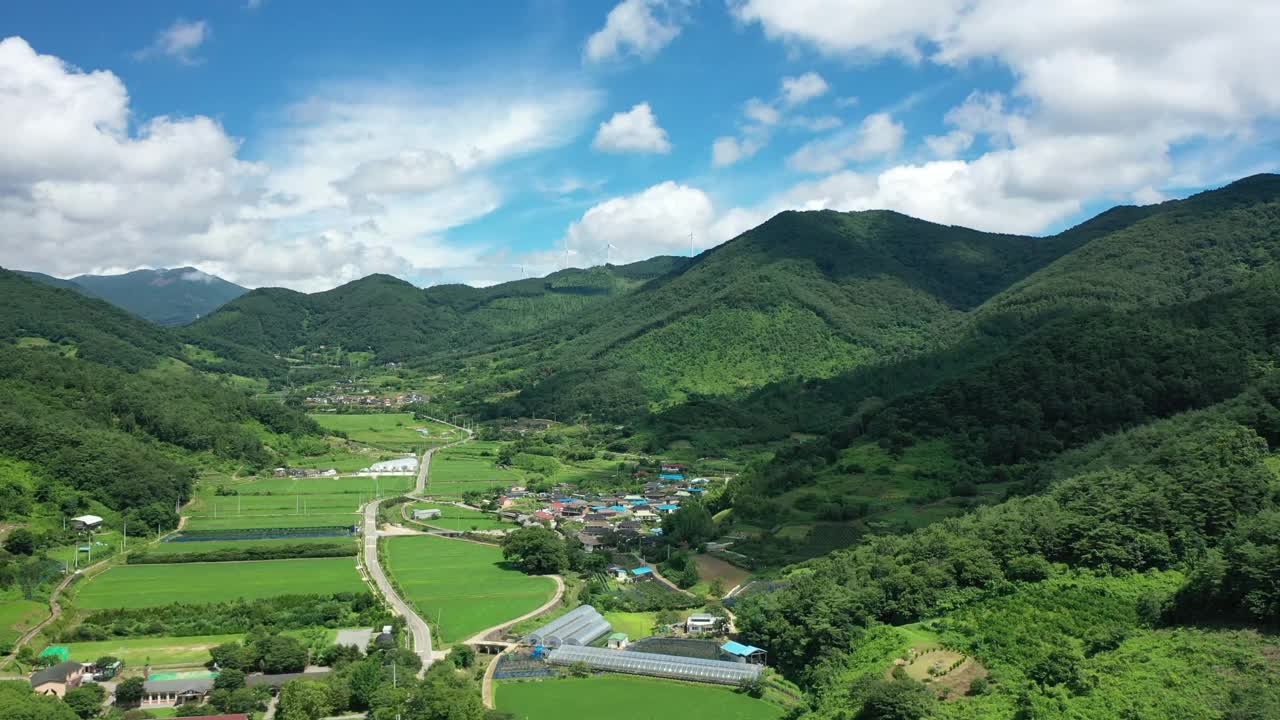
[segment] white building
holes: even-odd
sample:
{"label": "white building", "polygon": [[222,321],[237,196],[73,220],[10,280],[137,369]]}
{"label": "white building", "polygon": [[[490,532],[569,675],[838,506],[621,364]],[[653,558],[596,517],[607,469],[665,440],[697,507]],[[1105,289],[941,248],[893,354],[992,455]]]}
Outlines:
{"label": "white building", "polygon": [[95,530],[101,526],[104,521],[101,517],[94,515],[83,515],[72,519],[73,527],[78,530]]}

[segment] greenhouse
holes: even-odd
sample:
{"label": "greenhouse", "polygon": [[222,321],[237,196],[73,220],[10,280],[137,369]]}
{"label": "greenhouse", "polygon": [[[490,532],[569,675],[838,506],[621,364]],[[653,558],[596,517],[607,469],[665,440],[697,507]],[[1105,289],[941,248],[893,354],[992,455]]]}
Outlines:
{"label": "greenhouse", "polygon": [[595,670],[728,685],[738,685],[743,682],[758,679],[763,671],[763,666],[715,660],[587,647],[561,646],[552,651],[547,658],[549,664],[566,666],[581,662]]}
{"label": "greenhouse", "polygon": [[587,645],[611,631],[611,626],[592,605],[583,605],[531,632],[524,639],[524,644],[557,647],[563,645]]}

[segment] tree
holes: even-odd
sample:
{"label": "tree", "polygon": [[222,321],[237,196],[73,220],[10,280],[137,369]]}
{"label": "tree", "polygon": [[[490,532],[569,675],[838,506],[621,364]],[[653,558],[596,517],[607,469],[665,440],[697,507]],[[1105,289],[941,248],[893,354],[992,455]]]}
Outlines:
{"label": "tree", "polygon": [[214,681],[214,689],[234,690],[245,687],[245,674],[242,670],[234,668],[228,668],[221,671]]}
{"label": "tree", "polygon": [[862,688],[864,699],[862,708],[857,716],[858,720],[920,720],[928,716],[936,702],[936,698],[925,686],[912,680],[894,680],[873,679]]}
{"label": "tree", "polygon": [[519,529],[510,533],[503,539],[502,548],[504,558],[526,572],[532,574],[552,574],[560,572],[569,564],[564,542],[558,533],[545,527],[529,527]]}
{"label": "tree", "polygon": [[281,720],[316,720],[329,714],[333,711],[327,688],[321,683],[305,680],[292,680],[285,684],[280,693],[279,710]]}
{"label": "tree", "polygon": [[111,666],[120,661],[118,657],[107,655],[98,658],[94,661],[94,665],[98,668],[106,668]]}
{"label": "tree", "polygon": [[37,695],[32,691],[27,681],[0,681],[0,719],[7,720],[77,720],[78,716],[71,707],[55,697]]}
{"label": "tree", "polygon": [[230,642],[215,646],[209,650],[211,659],[208,665],[212,668],[245,670],[251,666],[251,656],[248,650],[239,642]]}
{"label": "tree", "polygon": [[63,700],[80,718],[85,719],[97,717],[102,712],[102,705],[106,695],[105,690],[102,686],[95,683],[85,683],[79,687],[68,690]]}
{"label": "tree", "polygon": [[123,707],[130,707],[137,706],[142,700],[144,693],[144,682],[142,678],[134,676],[126,679],[122,681],[117,685],[115,695],[117,705]]}
{"label": "tree", "polygon": [[31,531],[25,528],[19,528],[14,530],[5,538],[4,545],[4,549],[8,552],[14,555],[30,556],[36,551],[36,537]]}
{"label": "tree", "polygon": [[665,516],[662,525],[664,540],[674,543],[694,546],[715,538],[716,532],[714,521],[710,513],[702,503],[695,500],[688,500],[680,505],[679,509]]}
{"label": "tree", "polygon": [[272,635],[261,639],[254,644],[252,652],[263,672],[270,674],[297,672],[304,670],[307,664],[308,656],[306,648],[297,640],[292,637],[284,635]]}
{"label": "tree", "polygon": [[449,659],[454,665],[460,669],[464,669],[472,667],[475,663],[475,652],[473,648],[468,645],[459,643],[449,652]]}

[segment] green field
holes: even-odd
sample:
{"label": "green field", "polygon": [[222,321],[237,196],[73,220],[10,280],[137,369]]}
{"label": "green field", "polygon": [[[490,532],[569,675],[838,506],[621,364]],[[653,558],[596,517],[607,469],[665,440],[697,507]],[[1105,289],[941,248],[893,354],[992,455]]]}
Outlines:
{"label": "green field", "polygon": [[[239,491],[246,497],[250,494],[267,494],[293,497],[297,495],[360,494],[369,495],[379,491],[383,494],[390,495],[413,487],[416,478],[409,476],[278,478],[270,477],[239,481],[210,483],[214,486],[223,485]],[[235,502],[235,496],[221,496],[217,500]],[[201,498],[214,498],[211,490]]]}
{"label": "green field", "polygon": [[[147,664],[154,666],[195,666],[202,665],[209,660],[208,650],[216,645],[240,640],[243,636],[239,633],[177,637],[119,638],[105,641],[72,643],[68,645],[73,660],[87,663],[107,655],[121,659],[128,668],[140,668]],[[285,635],[299,635],[299,631],[285,631]],[[336,630],[329,630],[330,638],[336,638]]]}
{"label": "green field", "polygon": [[458,496],[467,490],[484,490],[494,486],[506,487],[524,484],[527,473],[518,469],[496,467],[494,463],[501,442],[474,441],[459,446],[448,448],[433,454],[429,477],[428,494]]}
{"label": "green field", "polygon": [[353,536],[336,536],[334,537],[318,537],[242,540],[218,540],[156,543],[147,547],[148,555],[173,555],[221,550],[277,547],[304,544],[342,544],[352,542]]}
{"label": "green field", "polygon": [[250,528],[288,528],[305,527],[348,526],[360,524],[360,516],[354,507],[349,511],[341,512],[275,515],[271,514],[220,516],[216,518],[212,516],[196,517],[190,518],[185,526],[187,530],[231,529]]}
{"label": "green field", "polygon": [[41,603],[17,599],[0,601],[0,644],[14,641],[24,632],[42,620],[50,614],[47,606]]}
{"label": "green field", "polygon": [[445,644],[467,639],[478,632],[536,609],[550,599],[554,592],[553,580],[535,576],[502,567],[501,551],[495,547],[425,535],[387,538],[384,545],[387,569],[407,598],[424,617],[433,622],[439,620],[438,639]]}
{"label": "green field", "polygon": [[620,675],[603,675],[591,677],[518,682],[499,682],[495,688],[495,701],[499,711],[511,713],[519,720],[559,720],[567,718],[608,716],[611,720],[768,720],[780,717],[783,711],[778,706],[737,693],[731,688]]}
{"label": "green field", "polygon": [[417,521],[436,527],[460,531],[473,530],[489,530],[510,529],[516,527],[511,523],[501,521],[495,514],[461,507],[445,503],[416,503],[411,506],[411,510],[422,509],[439,509],[442,513],[441,517],[428,520]]}
{"label": "green field", "polygon": [[249,599],[301,593],[361,592],[367,588],[358,576],[352,557],[336,558],[276,560],[272,561],[116,566],[79,586],[75,593],[75,606],[84,609],[125,608],[149,607],[178,602],[200,604],[245,598]]}
{"label": "green field", "polygon": [[[411,413],[347,414],[315,413],[310,416],[324,428],[331,431],[345,433],[350,440],[384,449],[398,451],[406,451],[434,445],[441,445],[458,439],[462,436],[458,431],[435,422],[415,420]],[[425,434],[418,430],[426,430]]]}
{"label": "green field", "polygon": [[657,612],[605,612],[604,617],[613,627],[613,631],[626,633],[631,641],[651,636],[653,633],[653,629],[657,622]]}
{"label": "green field", "polygon": [[218,517],[242,515],[265,515],[272,514],[291,515],[303,513],[352,511],[356,512],[361,505],[373,497],[372,493],[365,495],[351,494],[293,495],[233,496],[203,497],[194,502],[184,513],[190,517]]}

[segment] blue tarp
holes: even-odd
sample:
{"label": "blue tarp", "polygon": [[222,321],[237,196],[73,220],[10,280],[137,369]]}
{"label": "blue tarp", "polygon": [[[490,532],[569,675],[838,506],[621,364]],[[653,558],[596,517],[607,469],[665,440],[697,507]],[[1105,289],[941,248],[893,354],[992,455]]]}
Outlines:
{"label": "blue tarp", "polygon": [[685,476],[681,474],[673,474],[665,473],[658,476],[664,480],[677,481],[681,481],[685,479]]}
{"label": "blue tarp", "polygon": [[645,575],[652,574],[652,568],[646,567],[640,567],[631,570],[631,573],[636,576],[640,576]]}

